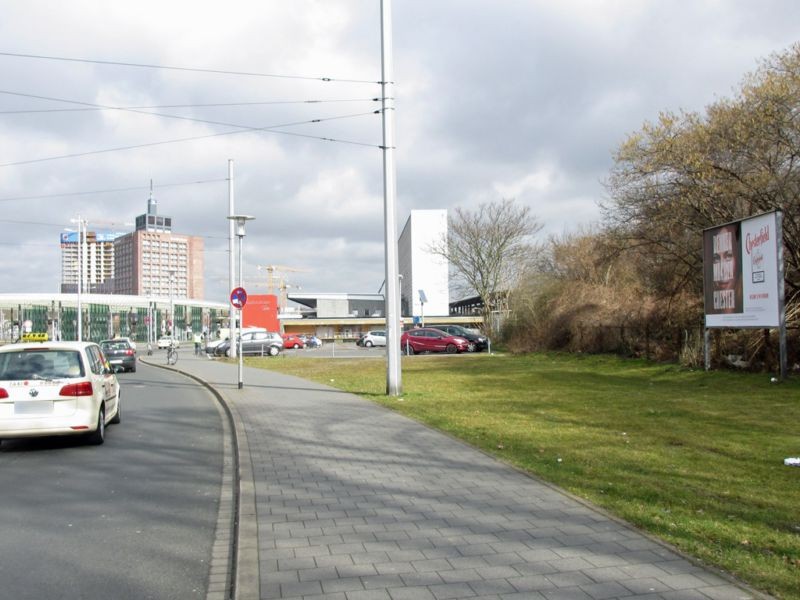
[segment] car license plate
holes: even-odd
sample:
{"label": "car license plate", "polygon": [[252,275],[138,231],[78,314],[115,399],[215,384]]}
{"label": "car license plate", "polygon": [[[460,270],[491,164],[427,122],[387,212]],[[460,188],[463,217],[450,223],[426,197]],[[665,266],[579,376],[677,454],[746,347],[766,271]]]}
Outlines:
{"label": "car license plate", "polygon": [[22,414],[26,415],[35,414],[49,414],[53,412],[53,401],[42,400],[36,401],[30,400],[32,401],[15,402],[14,409],[15,414],[19,415]]}
{"label": "car license plate", "polygon": [[111,365],[112,364],[120,364],[123,362],[122,359],[113,359],[109,361]]}

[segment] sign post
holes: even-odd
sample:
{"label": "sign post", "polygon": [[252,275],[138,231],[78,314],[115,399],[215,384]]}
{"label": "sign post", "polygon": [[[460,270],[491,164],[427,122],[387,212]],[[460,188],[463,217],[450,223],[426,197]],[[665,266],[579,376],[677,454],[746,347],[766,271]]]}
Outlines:
{"label": "sign post", "polygon": [[[238,388],[242,390],[243,384],[243,367],[242,344],[242,311],[247,301],[247,295],[246,290],[242,287],[237,287],[231,292],[230,299],[232,306],[239,311],[238,322],[239,320],[238,351]],[[233,331],[231,331],[232,342],[230,346],[234,347],[233,336]]]}

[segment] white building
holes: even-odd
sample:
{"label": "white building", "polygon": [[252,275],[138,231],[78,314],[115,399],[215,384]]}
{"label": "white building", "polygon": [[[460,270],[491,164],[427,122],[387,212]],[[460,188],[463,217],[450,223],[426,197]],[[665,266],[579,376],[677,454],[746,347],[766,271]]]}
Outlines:
{"label": "white building", "polygon": [[[78,233],[74,232],[61,234],[60,239],[62,254],[62,262],[61,293],[73,293],[77,291],[79,273],[83,271],[82,286],[86,293],[110,293],[115,267],[114,240],[124,234],[117,232],[103,232],[85,231],[83,245],[79,252]],[[82,270],[79,265],[79,254],[82,267]]]}
{"label": "white building", "polygon": [[435,210],[412,210],[398,241],[398,253],[399,271],[402,277],[400,285],[402,315],[423,319],[432,316],[449,316],[449,295],[448,262],[446,258],[434,252],[432,248],[441,247],[447,243],[447,212],[444,208]]}

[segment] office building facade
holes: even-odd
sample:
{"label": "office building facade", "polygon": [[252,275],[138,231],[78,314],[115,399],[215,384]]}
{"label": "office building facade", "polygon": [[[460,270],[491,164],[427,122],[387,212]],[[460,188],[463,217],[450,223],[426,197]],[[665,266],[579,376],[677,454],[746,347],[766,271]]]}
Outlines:
{"label": "office building facade", "polygon": [[121,236],[115,240],[115,293],[119,294],[200,299],[204,298],[203,271],[203,238],[192,236],[175,234],[168,232],[140,230]]}
{"label": "office building facade", "polygon": [[120,294],[200,299],[204,297],[203,275],[204,263],[203,251],[204,247],[203,239],[195,236],[176,234],[172,233],[172,218],[158,214],[156,200],[152,194],[152,182],[146,213],[137,217],[135,231],[115,239],[115,292]]}

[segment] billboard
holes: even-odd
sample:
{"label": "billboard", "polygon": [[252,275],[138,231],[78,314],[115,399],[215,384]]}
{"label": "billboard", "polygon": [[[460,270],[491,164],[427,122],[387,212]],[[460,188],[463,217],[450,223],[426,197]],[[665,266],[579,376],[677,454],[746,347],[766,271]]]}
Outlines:
{"label": "billboard", "polygon": [[747,219],[707,229],[703,232],[704,298],[706,327],[723,327],[738,328],[755,327],[776,328],[780,326],[780,288],[783,284],[779,260],[781,233],[778,229],[779,218],[776,211]]}
{"label": "billboard", "polygon": [[[91,236],[85,234],[84,241],[89,242],[89,241],[104,242],[112,242],[118,237],[126,234],[122,232],[118,232],[102,231],[100,232],[96,232],[94,239],[86,239]],[[66,232],[60,234],[60,242],[62,246],[66,244],[77,244],[78,240],[78,232]]]}
{"label": "billboard", "polygon": [[262,327],[272,332],[281,332],[281,327],[278,318],[278,299],[274,294],[258,295],[253,294],[247,297],[247,301],[243,308],[242,320],[243,326],[252,327]]}

